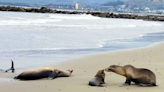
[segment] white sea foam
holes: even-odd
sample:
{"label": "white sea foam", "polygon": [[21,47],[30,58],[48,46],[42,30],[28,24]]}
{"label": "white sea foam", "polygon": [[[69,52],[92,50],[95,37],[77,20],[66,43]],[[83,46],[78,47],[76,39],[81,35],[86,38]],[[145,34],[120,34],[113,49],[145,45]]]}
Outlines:
{"label": "white sea foam", "polygon": [[147,21],[141,25],[138,26],[142,26],[149,27],[154,26],[162,26],[162,24],[155,22],[147,22]]}
{"label": "white sea foam", "polygon": [[90,15],[83,14],[79,15],[69,15],[65,14],[67,15],[55,14],[51,15],[53,14],[47,16],[50,18],[57,19],[62,19],[73,20],[71,19],[76,20],[83,20],[81,19],[86,20],[101,19],[99,17],[95,17]]}
{"label": "white sea foam", "polygon": [[0,25],[19,25],[17,26],[22,25],[30,25],[39,24],[37,25],[41,24],[44,24],[49,23],[62,21],[63,20],[55,19],[56,20],[48,19],[23,19],[19,20],[15,19],[13,20],[1,20]]}
{"label": "white sea foam", "polygon": [[1,22],[0,23],[0,52],[17,51],[30,51],[35,50],[33,51],[46,50],[74,50],[83,49],[102,48],[105,44],[106,46],[106,41],[114,40],[119,39],[129,39],[140,36],[141,34],[143,35],[147,33],[150,33],[163,31],[164,23],[158,22],[152,22],[139,20],[117,19],[104,18],[96,17],[89,15],[73,15],[51,14],[22,13],[6,12],[0,12],[1,17],[0,18]]}

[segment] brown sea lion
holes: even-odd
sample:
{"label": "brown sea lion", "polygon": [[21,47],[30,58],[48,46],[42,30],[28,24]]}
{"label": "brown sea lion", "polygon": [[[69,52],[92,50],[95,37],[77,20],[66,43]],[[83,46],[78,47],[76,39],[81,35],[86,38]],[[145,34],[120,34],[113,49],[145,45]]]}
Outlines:
{"label": "brown sea lion", "polygon": [[34,80],[44,78],[53,79],[57,77],[68,77],[72,74],[73,70],[69,70],[65,71],[61,70],[48,67],[46,68],[42,68],[34,70],[28,71],[26,71],[22,73],[13,79],[27,80]]}
{"label": "brown sea lion", "polygon": [[126,82],[124,83],[130,85],[132,81],[133,82],[137,84],[144,84],[148,86],[156,86],[156,78],[155,74],[151,71],[147,69],[141,68],[135,68],[134,66],[130,65],[120,66],[116,65],[112,65],[110,66],[104,70],[108,72],[113,72],[115,73],[126,77]]}
{"label": "brown sea lion", "polygon": [[93,79],[90,80],[89,83],[90,86],[98,86],[103,87],[102,83],[103,84],[105,84],[104,79],[105,79],[105,75],[104,70],[99,70]]}

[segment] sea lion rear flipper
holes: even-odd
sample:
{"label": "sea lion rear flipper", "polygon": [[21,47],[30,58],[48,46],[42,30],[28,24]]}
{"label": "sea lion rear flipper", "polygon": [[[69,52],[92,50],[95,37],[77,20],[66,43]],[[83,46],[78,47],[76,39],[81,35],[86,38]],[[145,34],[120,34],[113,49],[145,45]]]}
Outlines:
{"label": "sea lion rear flipper", "polygon": [[48,79],[55,79],[57,77],[57,73],[55,72],[51,72],[51,73],[48,77]]}
{"label": "sea lion rear flipper", "polygon": [[11,69],[13,74],[15,71],[14,67],[14,63],[11,59],[12,64],[10,69],[4,71],[6,72],[10,71]]}
{"label": "sea lion rear flipper", "polygon": [[139,86],[144,87],[146,87],[157,86],[156,84],[146,84],[140,83]]}
{"label": "sea lion rear flipper", "polygon": [[14,63],[11,59],[12,64],[11,69],[13,74],[15,72],[14,65]]}
{"label": "sea lion rear flipper", "polygon": [[11,70],[12,69],[9,69],[7,70],[4,71],[7,72]]}

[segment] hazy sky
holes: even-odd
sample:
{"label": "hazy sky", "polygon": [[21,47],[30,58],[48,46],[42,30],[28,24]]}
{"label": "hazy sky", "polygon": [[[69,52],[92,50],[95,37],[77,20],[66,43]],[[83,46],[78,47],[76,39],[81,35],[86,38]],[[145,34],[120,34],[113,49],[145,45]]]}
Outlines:
{"label": "hazy sky", "polygon": [[[72,1],[84,3],[86,4],[89,3],[87,4],[92,3],[96,3],[100,4],[112,1],[118,1],[116,0],[0,0],[0,2],[5,2],[18,3],[22,3],[35,4],[52,4],[56,2],[61,3],[74,2]],[[126,0],[121,0],[124,1],[128,1]]]}

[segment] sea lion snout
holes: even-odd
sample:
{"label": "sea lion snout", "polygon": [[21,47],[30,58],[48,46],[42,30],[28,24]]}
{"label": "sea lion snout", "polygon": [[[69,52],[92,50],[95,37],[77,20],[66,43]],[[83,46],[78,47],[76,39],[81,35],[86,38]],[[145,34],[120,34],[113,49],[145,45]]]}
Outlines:
{"label": "sea lion snout", "polygon": [[101,74],[102,74],[104,73],[104,69],[97,71]]}
{"label": "sea lion snout", "polygon": [[113,72],[118,70],[119,72],[120,66],[116,65],[112,65],[105,69],[106,72]]}
{"label": "sea lion snout", "polygon": [[70,70],[71,74],[73,71],[74,70]]}
{"label": "sea lion snout", "polygon": [[70,70],[66,70],[69,71],[71,74],[73,71],[71,68]]}
{"label": "sea lion snout", "polygon": [[111,71],[110,67],[103,69],[107,72],[111,72]]}

